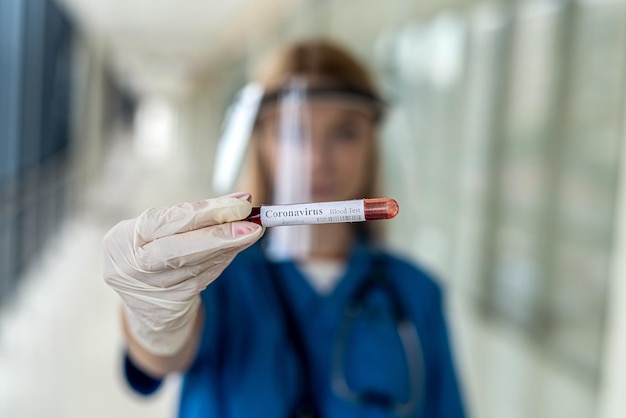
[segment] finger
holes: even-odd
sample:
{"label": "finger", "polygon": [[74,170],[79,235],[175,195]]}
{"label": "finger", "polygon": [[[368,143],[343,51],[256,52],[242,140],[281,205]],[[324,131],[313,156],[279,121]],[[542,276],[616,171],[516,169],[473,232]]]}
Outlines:
{"label": "finger", "polygon": [[246,193],[239,193],[190,203],[183,203],[170,207],[154,208],[146,210],[137,220],[135,234],[135,243],[137,247],[159,238],[176,234],[243,219],[251,213],[250,194]]}
{"label": "finger", "polygon": [[222,251],[213,258],[205,261],[199,264],[182,266],[176,269],[168,269],[149,271],[136,264],[136,260],[133,258],[120,263],[118,259],[112,262],[105,262],[105,281],[111,286],[116,288],[125,289],[130,292],[144,291],[157,291],[165,289],[200,275],[214,267],[219,258],[224,258]]}

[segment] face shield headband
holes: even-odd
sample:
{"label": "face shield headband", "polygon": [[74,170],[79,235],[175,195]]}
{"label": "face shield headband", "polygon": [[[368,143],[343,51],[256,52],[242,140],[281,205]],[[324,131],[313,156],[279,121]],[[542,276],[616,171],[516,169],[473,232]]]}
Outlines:
{"label": "face shield headband", "polygon": [[[379,96],[365,89],[347,85],[308,85],[302,91],[304,100],[313,101],[323,99],[336,99],[361,102],[373,111],[374,122],[378,124],[384,116],[386,104]],[[259,110],[279,103],[285,96],[291,92],[291,87],[267,92],[260,98]]]}

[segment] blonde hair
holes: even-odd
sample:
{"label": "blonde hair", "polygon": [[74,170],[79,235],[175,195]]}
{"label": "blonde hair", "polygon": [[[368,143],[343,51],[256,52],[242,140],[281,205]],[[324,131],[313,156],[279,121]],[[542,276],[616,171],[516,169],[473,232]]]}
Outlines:
{"label": "blonde hair", "polygon": [[379,96],[371,75],[365,66],[343,47],[329,40],[320,38],[299,41],[288,45],[274,52],[263,62],[254,78],[258,82],[268,91],[279,89],[292,77],[299,76],[318,81],[323,84],[335,84],[359,88],[374,95]]}

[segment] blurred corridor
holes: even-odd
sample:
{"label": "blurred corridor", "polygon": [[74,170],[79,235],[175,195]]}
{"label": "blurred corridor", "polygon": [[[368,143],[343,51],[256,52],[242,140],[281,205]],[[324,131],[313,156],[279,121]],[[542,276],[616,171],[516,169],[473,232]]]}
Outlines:
{"label": "blurred corridor", "polygon": [[173,377],[154,399],[141,399],[126,389],[120,370],[122,340],[119,328],[119,297],[102,282],[102,235],[118,221],[140,214],[145,208],[213,197],[212,176],[216,143],[227,107],[261,54],[289,39],[321,34],[344,42],[373,67],[392,107],[382,135],[386,187],[400,203],[402,216],[388,224],[392,247],[424,264],[443,280],[456,359],[470,416],[481,418],[616,418],[625,416],[626,362],[626,202],[626,0],[545,0],[498,2],[471,0],[422,1],[240,0],[226,2],[180,1],[10,0],[0,2],[0,417],[173,417],[179,381]]}
{"label": "blurred corridor", "polygon": [[[141,204],[141,197],[129,202],[127,198],[140,185],[136,180],[143,173],[150,172],[150,168],[137,163],[130,142],[119,139],[114,142],[101,178],[91,189],[83,207],[64,223],[22,275],[19,286],[11,295],[11,300],[6,300],[0,322],[0,417],[143,417],[168,417],[174,415],[177,384],[176,378],[151,402],[144,402],[126,389],[122,375],[120,351],[122,342],[118,321],[120,310],[119,298],[102,282],[102,255],[100,250],[103,234],[120,217],[127,217],[136,210],[133,204]],[[150,201],[150,194],[158,199],[175,193],[167,190],[168,179],[161,179],[141,194]],[[113,200],[102,196],[117,196]]]}

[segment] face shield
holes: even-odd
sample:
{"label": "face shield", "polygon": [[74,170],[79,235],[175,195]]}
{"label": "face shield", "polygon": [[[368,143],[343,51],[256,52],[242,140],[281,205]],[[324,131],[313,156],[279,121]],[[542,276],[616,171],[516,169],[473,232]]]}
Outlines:
{"label": "face shield", "polygon": [[[286,204],[363,198],[372,154],[375,128],[383,113],[383,102],[369,91],[344,85],[312,83],[303,78],[292,78],[279,90],[265,91],[257,84],[250,84],[242,90],[229,110],[216,156],[213,189],[218,195],[233,191],[241,173],[246,171],[245,163],[254,162],[257,170],[245,174],[255,177],[252,183],[262,185],[263,204]],[[312,226],[291,226],[287,228],[273,228],[268,232],[267,252],[276,259],[304,257],[310,252],[312,239]],[[254,193],[259,190],[244,190]]]}

